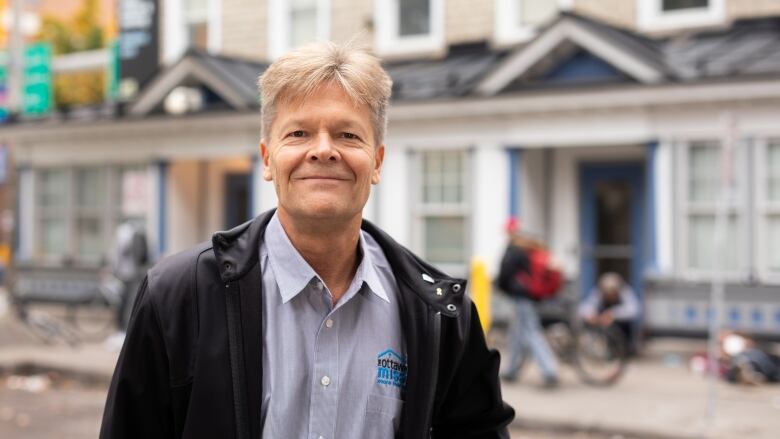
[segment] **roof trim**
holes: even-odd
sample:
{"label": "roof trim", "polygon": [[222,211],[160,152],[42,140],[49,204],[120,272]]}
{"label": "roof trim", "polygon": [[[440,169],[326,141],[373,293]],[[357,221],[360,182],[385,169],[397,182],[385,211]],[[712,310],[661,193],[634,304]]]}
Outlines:
{"label": "roof trim", "polygon": [[137,100],[130,106],[129,113],[134,116],[145,116],[155,108],[165,99],[169,92],[179,85],[187,78],[195,78],[211,89],[236,110],[247,110],[250,106],[230,82],[226,81],[218,75],[200,58],[191,54],[187,54],[175,64],[159,73],[139,96]]}
{"label": "roof trim", "polygon": [[589,51],[610,64],[618,70],[643,83],[652,84],[662,82],[665,73],[656,66],[639,57],[632,52],[606,38],[602,35],[568,16],[563,16],[532,42],[516,51],[478,83],[475,88],[476,94],[488,96],[497,94],[514,80],[525,73],[542,59],[549,55],[561,44],[568,41]]}

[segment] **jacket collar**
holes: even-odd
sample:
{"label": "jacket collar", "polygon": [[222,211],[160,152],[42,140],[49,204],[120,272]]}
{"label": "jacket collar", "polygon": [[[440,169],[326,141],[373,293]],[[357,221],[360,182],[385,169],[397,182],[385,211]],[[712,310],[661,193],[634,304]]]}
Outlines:
{"label": "jacket collar", "polygon": [[[424,261],[402,246],[376,226],[364,219],[360,228],[373,237],[383,250],[398,282],[416,293],[416,295],[436,310],[447,316],[454,317],[460,313],[458,307],[462,302],[461,298],[465,290],[466,280],[450,277]],[[257,217],[228,231],[214,233],[212,240],[213,248],[219,268],[221,280],[226,284],[241,279],[258,263],[260,244],[267,226],[275,211],[272,209],[261,214]]]}

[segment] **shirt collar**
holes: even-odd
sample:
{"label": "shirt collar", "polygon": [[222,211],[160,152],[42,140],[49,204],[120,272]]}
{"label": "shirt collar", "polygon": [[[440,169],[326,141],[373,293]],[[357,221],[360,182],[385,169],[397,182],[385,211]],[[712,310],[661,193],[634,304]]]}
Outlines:
{"label": "shirt collar", "polygon": [[[270,264],[275,277],[283,303],[287,303],[301,292],[315,279],[322,280],[294,247],[275,213],[268,224],[265,236],[265,243]],[[376,271],[375,261],[366,245],[363,231],[361,229],[359,242],[362,258],[348,292],[355,285],[359,288],[365,282],[372,293],[389,303],[390,301]],[[355,293],[343,296],[341,301],[349,299]]]}

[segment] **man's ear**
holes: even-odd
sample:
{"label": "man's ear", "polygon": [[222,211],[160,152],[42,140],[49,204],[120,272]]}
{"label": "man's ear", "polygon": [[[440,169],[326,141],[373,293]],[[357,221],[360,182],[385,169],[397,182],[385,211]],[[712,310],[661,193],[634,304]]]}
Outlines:
{"label": "man's ear", "polygon": [[270,161],[270,156],[269,149],[265,142],[265,139],[261,139],[260,146],[259,146],[263,164],[263,176],[264,180],[268,181],[272,181],[273,177],[271,172]]}
{"label": "man's ear", "polygon": [[376,148],[375,155],[375,162],[373,172],[372,171],[371,183],[375,185],[379,183],[381,179],[381,168],[383,163],[385,148],[384,144],[383,144]]}

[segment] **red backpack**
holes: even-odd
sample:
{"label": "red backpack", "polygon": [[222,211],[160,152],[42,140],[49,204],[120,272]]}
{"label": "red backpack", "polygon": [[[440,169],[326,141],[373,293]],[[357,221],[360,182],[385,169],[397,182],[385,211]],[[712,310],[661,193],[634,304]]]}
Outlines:
{"label": "red backpack", "polygon": [[530,252],[529,257],[529,272],[521,271],[517,274],[518,281],[527,289],[528,293],[533,299],[540,300],[548,299],[555,296],[560,289],[563,281],[562,275],[560,271],[550,266],[550,255],[546,250],[538,249]]}

